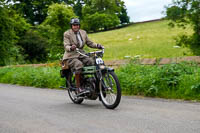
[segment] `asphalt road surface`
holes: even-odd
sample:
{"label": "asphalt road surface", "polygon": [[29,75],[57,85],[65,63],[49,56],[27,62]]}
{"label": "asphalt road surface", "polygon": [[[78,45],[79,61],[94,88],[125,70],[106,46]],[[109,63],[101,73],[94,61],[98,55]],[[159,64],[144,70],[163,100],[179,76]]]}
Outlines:
{"label": "asphalt road surface", "polygon": [[85,100],[81,105],[73,104],[70,100],[67,91],[63,90],[41,89],[42,88],[24,87],[4,84],[0,84],[0,133],[200,133],[200,103],[196,103],[180,101],[148,98],[130,97],[123,97],[119,107],[114,110],[107,110],[98,100],[94,101]]}

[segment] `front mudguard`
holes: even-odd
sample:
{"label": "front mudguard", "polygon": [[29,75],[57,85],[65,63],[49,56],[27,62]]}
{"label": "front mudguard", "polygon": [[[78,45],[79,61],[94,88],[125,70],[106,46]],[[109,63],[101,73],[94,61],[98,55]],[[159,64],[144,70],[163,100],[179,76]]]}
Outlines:
{"label": "front mudguard", "polygon": [[108,67],[107,66],[107,71],[110,72],[114,72],[114,68]]}
{"label": "front mudguard", "polygon": [[114,68],[108,67],[103,68],[105,69],[101,69],[101,71],[103,74],[109,72],[114,72]]}

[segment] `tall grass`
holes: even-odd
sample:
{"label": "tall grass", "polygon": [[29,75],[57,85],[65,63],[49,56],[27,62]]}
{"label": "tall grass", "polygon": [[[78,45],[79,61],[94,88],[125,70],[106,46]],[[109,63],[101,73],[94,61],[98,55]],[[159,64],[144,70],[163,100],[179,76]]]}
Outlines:
{"label": "tall grass", "polygon": [[60,74],[59,73],[60,67],[5,67],[0,69],[0,82],[3,83],[8,83],[22,85],[27,86],[31,86],[45,88],[58,88],[61,86],[65,86],[65,82],[64,79],[60,78]]}
{"label": "tall grass", "polygon": [[142,65],[130,64],[125,66],[121,68],[117,71],[117,74],[120,80],[121,85],[124,94],[133,95],[141,95],[154,97],[171,98],[200,100],[200,68],[194,63],[182,63],[178,64],[171,64],[160,66],[154,66]]}
{"label": "tall grass", "polygon": [[125,28],[110,31],[91,34],[89,36],[92,40],[98,43],[100,43],[104,45],[106,49],[104,58],[107,60],[119,59],[123,59],[126,56],[131,56],[133,57],[137,55],[141,55],[142,58],[151,58],[170,57],[189,56],[193,55],[193,54],[189,48],[183,48],[185,47],[178,48],[174,48],[175,44],[175,40],[174,39],[177,35],[182,34],[191,34],[193,29],[189,28],[188,28],[184,30],[179,28],[170,28],[168,25],[168,21],[164,20],[163,21],[151,22],[148,23],[134,24]]}
{"label": "tall grass", "polygon": [[[120,82],[123,94],[130,95],[141,95],[154,97],[171,98],[185,99],[194,100],[200,100],[200,68],[194,63],[182,63],[178,64],[171,64],[160,66],[153,66],[133,64],[129,64],[118,69],[116,71],[118,77]],[[59,86],[65,86],[65,80],[61,78],[59,72],[61,67],[5,67],[0,69],[0,83],[8,83],[21,85],[28,86],[33,86],[43,88],[59,88]]]}

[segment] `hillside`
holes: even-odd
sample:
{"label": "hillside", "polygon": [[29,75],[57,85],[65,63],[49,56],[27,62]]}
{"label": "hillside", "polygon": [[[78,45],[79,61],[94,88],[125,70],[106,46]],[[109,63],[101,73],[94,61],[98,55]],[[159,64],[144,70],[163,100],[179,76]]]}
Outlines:
{"label": "hillside", "polygon": [[123,59],[126,57],[124,56],[129,56],[133,57],[138,55],[142,58],[150,58],[171,57],[191,56],[193,55],[190,49],[182,47],[178,48],[176,46],[174,38],[178,35],[182,33],[183,34],[191,34],[192,30],[188,28],[184,30],[179,28],[170,28],[168,25],[169,21],[165,20],[161,20],[163,21],[159,21],[144,23],[134,24],[130,26],[123,28],[115,30],[104,32],[89,34],[89,36],[93,41],[104,45],[106,49],[104,59],[108,60],[119,59]]}

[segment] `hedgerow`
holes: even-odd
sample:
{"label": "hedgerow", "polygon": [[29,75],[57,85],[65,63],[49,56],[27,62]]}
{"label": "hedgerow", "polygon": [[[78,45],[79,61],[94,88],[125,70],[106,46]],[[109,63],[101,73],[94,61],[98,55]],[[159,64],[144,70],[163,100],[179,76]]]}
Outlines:
{"label": "hedgerow", "polygon": [[[151,66],[153,65],[145,65],[133,64],[129,64],[124,66],[116,70],[116,73],[119,79],[121,86],[123,95],[140,95],[153,97],[172,98],[177,99],[196,100],[200,100],[200,69],[198,65],[194,63],[189,63],[169,64],[161,66],[157,65]],[[5,67],[0,69],[0,82],[2,83],[19,84],[17,85],[31,86],[43,88],[58,88],[61,86],[65,86],[65,79],[60,77],[60,67],[54,66],[50,66],[46,67]]]}

